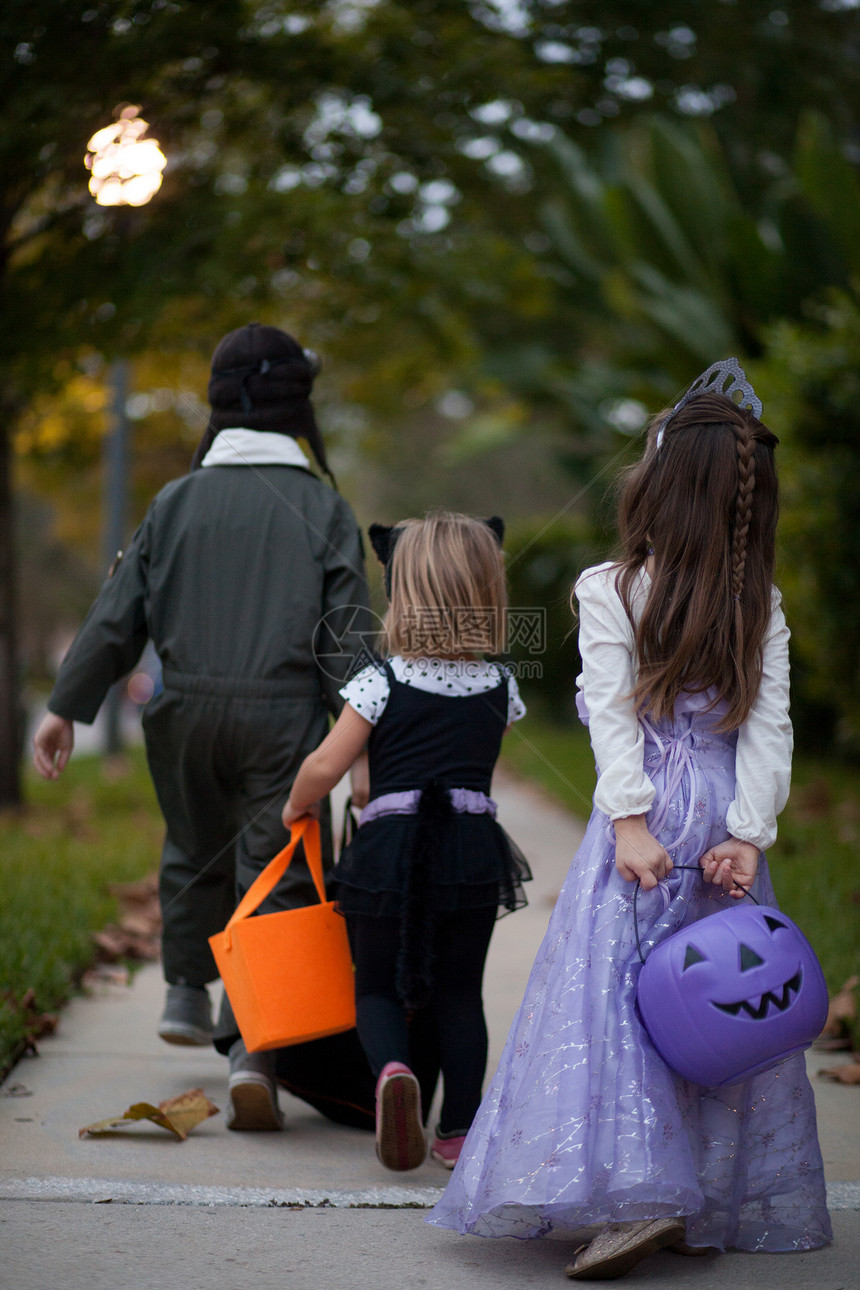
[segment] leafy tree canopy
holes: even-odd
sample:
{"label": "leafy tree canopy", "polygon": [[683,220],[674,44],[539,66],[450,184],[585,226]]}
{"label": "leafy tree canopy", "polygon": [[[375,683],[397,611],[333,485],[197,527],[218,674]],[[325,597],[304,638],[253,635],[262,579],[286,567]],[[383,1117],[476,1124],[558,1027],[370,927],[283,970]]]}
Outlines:
{"label": "leafy tree canopy", "polygon": [[[418,416],[453,385],[472,395],[477,416],[463,420],[462,459],[540,417],[573,430],[566,465],[582,475],[605,450],[609,425],[625,429],[631,401],[669,393],[685,380],[696,355],[728,337],[752,353],[779,316],[799,317],[820,287],[843,288],[857,266],[855,172],[860,39],[855,0],[674,0],[672,4],[642,0],[298,0],[7,0],[0,12],[0,39],[8,54],[0,69],[0,357],[4,372],[0,444],[0,602],[11,604],[6,440],[19,422],[22,448],[55,475],[96,450],[100,411],[92,405],[106,360],[137,354],[152,398],[169,388],[183,409],[150,408],[147,484],[175,463],[177,417],[193,440],[208,355],[219,334],[254,317],[289,326],[330,359],[321,391],[351,439],[382,453],[389,421]],[[169,159],[162,191],[144,208],[101,210],[87,194],[82,156],[91,133],[127,103],[138,104]],[[0,618],[0,689],[8,691],[15,646],[10,622]]]}
{"label": "leafy tree canopy", "polygon": [[[856,12],[843,0],[808,3],[644,3],[557,3],[552,0],[331,0],[323,4],[225,0],[7,0],[0,18],[0,36],[12,55],[0,74],[4,128],[0,145],[0,287],[8,323],[0,337],[0,354],[23,396],[43,384],[57,354],[88,345],[107,354],[175,340],[176,300],[184,296],[182,340],[209,346],[213,333],[263,307],[297,316],[366,367],[366,347],[350,338],[366,327],[395,351],[414,349],[416,330],[450,357],[483,313],[507,311],[516,326],[507,287],[524,291],[523,310],[539,308],[540,290],[515,239],[529,230],[513,197],[540,184],[542,164],[530,146],[555,126],[587,150],[596,145],[606,124],[621,126],[658,107],[681,119],[708,118],[727,155],[744,206],[789,171],[801,108],[818,108],[832,124],[839,147],[854,147],[850,106],[860,88]],[[100,211],[86,193],[81,162],[86,139],[123,102],[139,103],[170,160],[164,187],[145,209]],[[168,301],[172,307],[163,326],[155,325]],[[457,307],[468,319],[450,322]]]}

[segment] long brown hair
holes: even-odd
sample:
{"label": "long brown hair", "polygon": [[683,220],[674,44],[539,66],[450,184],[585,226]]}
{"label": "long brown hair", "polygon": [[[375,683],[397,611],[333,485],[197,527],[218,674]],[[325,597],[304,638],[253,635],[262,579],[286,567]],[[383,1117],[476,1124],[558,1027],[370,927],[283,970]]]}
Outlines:
{"label": "long brown hair", "polygon": [[[758,419],[724,395],[706,392],[693,398],[667,421],[659,450],[655,440],[665,412],[652,423],[643,460],[628,473],[619,500],[619,530],[622,547],[615,584],[634,629],[639,669],[633,694],[638,710],[649,710],[656,718],[670,714],[681,691],[699,693],[712,689],[729,704],[719,728],[733,730],[744,722],[756,698],[761,681],[763,644],[770,617],[778,501],[774,448],[778,440]],[[638,624],[632,612],[633,583],[651,553],[654,577]]]}

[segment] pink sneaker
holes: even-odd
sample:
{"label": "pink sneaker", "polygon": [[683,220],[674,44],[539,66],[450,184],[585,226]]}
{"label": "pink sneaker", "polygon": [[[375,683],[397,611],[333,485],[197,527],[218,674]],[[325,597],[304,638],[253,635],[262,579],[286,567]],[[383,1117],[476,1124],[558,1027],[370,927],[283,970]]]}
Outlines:
{"label": "pink sneaker", "polygon": [[453,1169],[459,1158],[466,1138],[466,1134],[460,1135],[443,1137],[437,1132],[432,1143],[430,1154],[432,1158],[440,1163],[447,1169]]}
{"label": "pink sneaker", "polygon": [[389,1062],[383,1069],[376,1084],[376,1153],[382,1164],[391,1170],[402,1171],[418,1168],[426,1157],[426,1142],[422,1123],[420,1090],[417,1079],[408,1067],[398,1062]]}

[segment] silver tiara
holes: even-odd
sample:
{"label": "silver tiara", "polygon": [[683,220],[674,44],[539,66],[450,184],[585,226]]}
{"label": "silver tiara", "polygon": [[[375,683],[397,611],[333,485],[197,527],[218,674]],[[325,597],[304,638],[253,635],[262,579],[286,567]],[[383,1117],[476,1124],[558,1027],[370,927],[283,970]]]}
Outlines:
{"label": "silver tiara", "polygon": [[661,424],[657,432],[655,446],[658,450],[662,444],[666,426],[673,416],[694,397],[704,393],[716,393],[731,398],[734,392],[739,391],[742,396],[737,405],[748,408],[756,418],[760,419],[762,411],[762,404],[748,380],[737,358],[733,357],[715,363],[695,379],[682,397]]}

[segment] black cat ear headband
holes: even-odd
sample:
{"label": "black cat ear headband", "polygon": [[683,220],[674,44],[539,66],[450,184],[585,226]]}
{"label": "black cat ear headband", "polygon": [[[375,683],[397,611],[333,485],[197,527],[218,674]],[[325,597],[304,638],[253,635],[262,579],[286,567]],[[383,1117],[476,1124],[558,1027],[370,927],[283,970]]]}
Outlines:
{"label": "black cat ear headband", "polygon": [[[373,550],[385,571],[385,592],[390,598],[391,590],[391,582],[390,561],[397,542],[404,530],[402,526],[386,526],[378,523],[374,523],[369,526],[368,532]],[[499,516],[493,516],[483,521],[494,534],[500,547],[503,543],[505,528],[504,522]]]}
{"label": "black cat ear headband", "polygon": [[762,404],[748,380],[737,358],[733,357],[715,363],[693,381],[688,389],[659,427],[656,435],[655,450],[659,450],[662,444],[666,427],[674,415],[693,398],[704,393],[716,393],[731,398],[734,392],[740,392],[742,397],[737,401],[738,406],[750,410],[757,419],[761,418]]}

